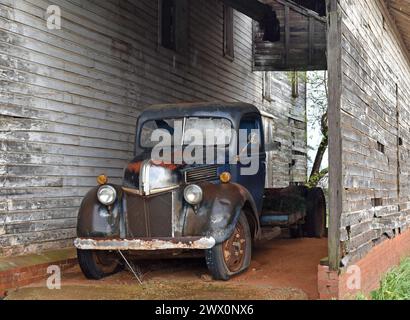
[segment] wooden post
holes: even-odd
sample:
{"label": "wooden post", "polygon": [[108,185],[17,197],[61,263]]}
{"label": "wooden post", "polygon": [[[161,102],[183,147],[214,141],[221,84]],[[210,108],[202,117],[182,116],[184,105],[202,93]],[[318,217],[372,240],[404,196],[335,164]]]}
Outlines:
{"label": "wooden post", "polygon": [[256,21],[261,22],[262,22],[265,16],[267,11],[271,10],[270,6],[262,3],[257,0],[222,0],[223,3],[228,6],[233,8],[238,11],[246,15]]}
{"label": "wooden post", "polygon": [[341,15],[337,0],[327,0],[328,10],[328,68],[329,104],[328,108],[329,134],[329,203],[330,209],[328,246],[329,256],[329,266],[331,270],[338,270],[340,265],[340,232],[342,208],[342,195],[343,191],[342,176],[342,150],[341,127],[341,102],[342,80],[342,62],[341,57],[342,53],[341,44],[342,39],[341,32]]}
{"label": "wooden post", "polygon": [[397,186],[397,201],[399,209],[400,212],[401,210],[401,178],[400,180],[401,172],[400,153],[401,141],[400,143],[401,138],[400,125],[400,113],[399,92],[399,86],[397,82],[396,85],[396,116],[397,138],[397,172],[396,170],[397,178],[396,177],[397,181],[396,180]]}

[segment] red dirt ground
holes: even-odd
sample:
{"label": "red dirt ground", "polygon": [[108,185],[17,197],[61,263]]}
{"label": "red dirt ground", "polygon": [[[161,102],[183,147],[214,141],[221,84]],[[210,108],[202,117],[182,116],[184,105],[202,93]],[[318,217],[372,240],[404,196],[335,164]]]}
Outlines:
{"label": "red dirt ground", "polygon": [[327,239],[283,239],[267,242],[255,248],[250,271],[233,280],[253,284],[263,284],[275,287],[287,287],[298,288],[302,290],[308,295],[309,299],[318,299],[319,295],[317,289],[317,269],[321,259],[327,257]]}
{"label": "red dirt ground", "polygon": [[62,290],[46,290],[44,281],[9,293],[8,299],[98,299],[103,298],[110,299],[114,298],[123,299],[182,299],[186,298],[203,299],[318,299],[317,284],[317,267],[321,259],[327,256],[327,239],[280,239],[262,243],[254,248],[252,263],[248,271],[227,282],[212,281],[209,276],[203,259],[192,259],[164,260],[145,262],[136,262],[142,269],[144,286],[141,288],[128,270],[97,282],[86,280],[77,266],[63,273]]}

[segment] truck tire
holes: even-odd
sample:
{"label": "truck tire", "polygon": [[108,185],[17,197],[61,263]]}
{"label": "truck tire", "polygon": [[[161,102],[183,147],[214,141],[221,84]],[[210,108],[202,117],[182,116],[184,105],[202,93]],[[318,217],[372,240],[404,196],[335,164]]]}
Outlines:
{"label": "truck tire", "polygon": [[103,278],[116,273],[120,271],[123,267],[120,261],[116,255],[112,253],[107,251],[85,250],[77,249],[77,255],[79,264],[82,271],[86,278],[93,280],[99,280]]}
{"label": "truck tire", "polygon": [[242,210],[240,217],[233,233],[229,239],[222,243],[217,245],[211,249],[206,250],[206,263],[209,270],[215,280],[221,280],[228,281],[231,277],[244,271],[249,267],[251,261],[252,247],[252,238],[250,228],[245,214]]}
{"label": "truck tire", "polygon": [[320,238],[324,236],[326,225],[326,202],[324,194],[322,188],[313,188],[308,190],[307,189],[306,204],[306,211],[305,224],[303,225],[304,233],[305,237],[316,238]]}

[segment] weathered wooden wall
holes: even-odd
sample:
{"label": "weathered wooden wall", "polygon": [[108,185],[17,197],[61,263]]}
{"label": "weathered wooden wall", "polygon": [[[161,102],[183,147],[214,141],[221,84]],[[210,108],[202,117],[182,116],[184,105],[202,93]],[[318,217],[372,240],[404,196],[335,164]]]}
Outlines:
{"label": "weathered wooden wall", "polygon": [[[252,72],[252,35],[251,20],[242,14],[235,13],[235,58],[233,62],[223,57],[223,15],[222,4],[215,0],[190,2],[188,50],[180,54],[158,47],[158,19],[157,0],[111,0],[107,1],[87,0],[1,0],[0,5],[0,255],[17,254],[71,245],[75,232],[77,210],[82,197],[89,188],[95,185],[95,176],[105,172],[113,182],[120,182],[124,165],[132,156],[135,120],[141,109],[152,103],[219,100],[252,102],[275,116],[276,138],[283,144],[273,163],[273,179],[275,186],[284,186],[293,181],[299,182],[305,180],[306,156],[291,152],[295,147],[302,151],[306,150],[304,127],[304,84],[300,84],[300,98],[292,98],[290,76],[286,73],[274,74],[272,102],[262,99],[262,73]],[[60,6],[62,13],[62,30],[49,30],[46,26],[46,8],[52,4]],[[297,161],[292,171],[289,165],[295,157]]]}
{"label": "weathered wooden wall", "polygon": [[409,32],[410,24],[410,1],[406,0],[384,0],[387,8],[392,16],[395,24],[403,39],[403,43],[410,49],[410,36]]}
{"label": "weathered wooden wall", "polygon": [[271,83],[272,91],[272,102],[264,100],[261,106],[262,110],[268,112],[274,116],[273,140],[281,143],[281,149],[272,151],[273,160],[271,167],[272,183],[269,187],[285,187],[292,183],[298,184],[306,182],[307,170],[307,145],[306,122],[305,112],[306,110],[306,84],[302,81],[306,78],[304,74],[299,74],[299,95],[295,98],[292,97],[292,73],[284,72],[272,73],[273,78]]}
{"label": "weathered wooden wall", "polygon": [[326,50],[327,46],[326,35],[326,17],[320,17],[317,13],[300,6],[293,2],[292,3],[282,0],[264,0],[263,2],[270,5],[275,11],[280,24],[280,41],[276,42],[263,41],[264,29],[260,27],[258,22],[254,21],[254,54],[253,58],[254,62],[254,70],[258,71],[265,70],[279,71],[280,70],[297,70],[301,71],[318,70],[327,70]]}
{"label": "weathered wooden wall", "polygon": [[407,49],[401,45],[399,36],[395,31],[382,2],[378,0],[366,1],[339,0],[342,17],[341,31],[342,35],[341,52],[341,119],[342,159],[343,209],[341,217],[341,253],[343,265],[351,264],[364,256],[374,246],[384,239],[394,237],[408,228],[410,221],[410,160],[410,65],[405,53]]}

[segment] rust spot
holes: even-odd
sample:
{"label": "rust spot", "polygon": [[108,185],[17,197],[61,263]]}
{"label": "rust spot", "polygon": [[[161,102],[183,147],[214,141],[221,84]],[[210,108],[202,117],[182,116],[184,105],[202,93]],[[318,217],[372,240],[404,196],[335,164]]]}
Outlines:
{"label": "rust spot", "polygon": [[76,248],[86,250],[139,250],[143,251],[158,250],[181,249],[209,249],[215,246],[215,239],[212,237],[192,237],[188,238],[156,239],[104,239],[100,240],[92,239],[85,239],[79,238],[75,239],[74,244]]}
{"label": "rust spot", "polygon": [[141,168],[143,162],[141,160],[140,162],[136,162],[130,163],[128,164],[127,169],[131,172],[137,173],[138,174],[140,172]]}
{"label": "rust spot", "polygon": [[162,167],[170,170],[173,171],[177,170],[180,166],[175,164],[169,163],[163,162],[165,161],[152,160],[151,162],[156,166]]}

